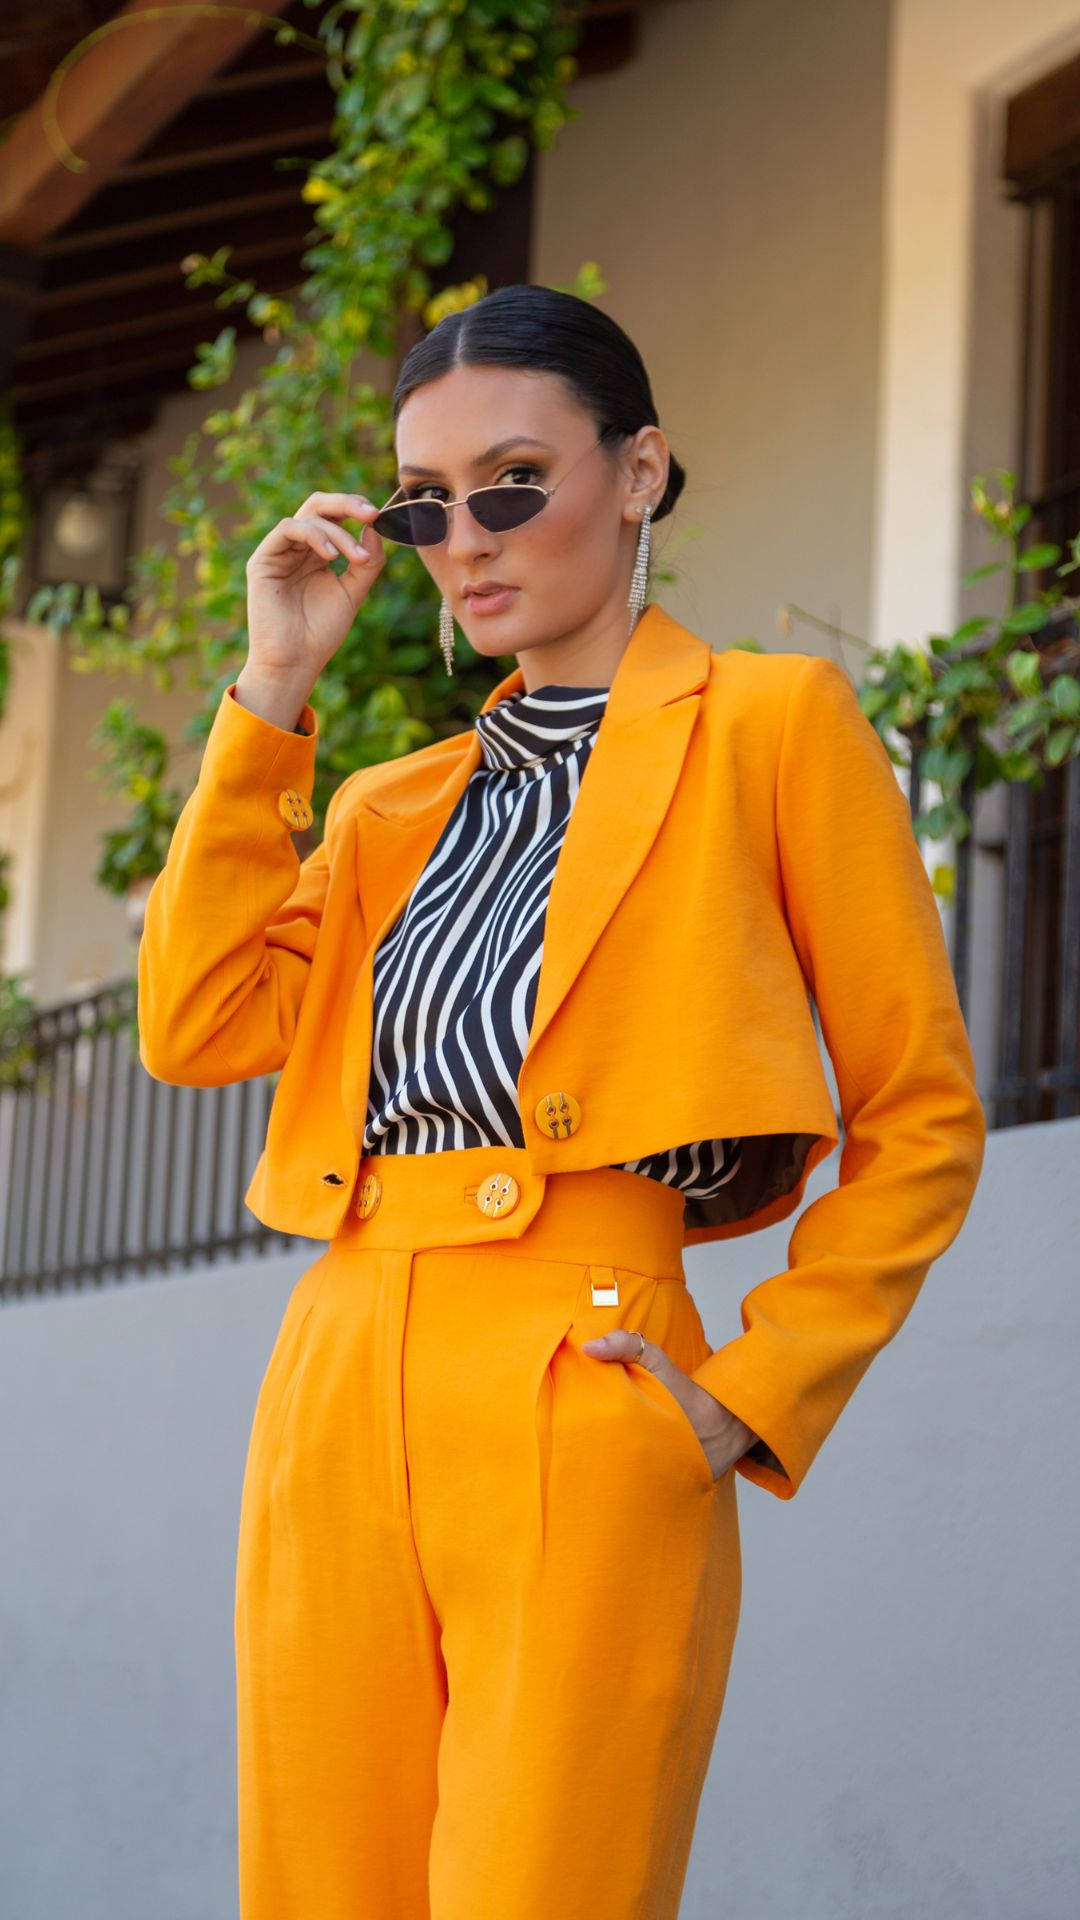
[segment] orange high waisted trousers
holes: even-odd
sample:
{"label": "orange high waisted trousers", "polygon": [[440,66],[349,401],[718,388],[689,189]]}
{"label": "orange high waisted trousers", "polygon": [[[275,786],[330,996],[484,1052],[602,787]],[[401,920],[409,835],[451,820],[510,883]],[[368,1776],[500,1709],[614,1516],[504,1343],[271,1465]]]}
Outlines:
{"label": "orange high waisted trousers", "polygon": [[[243,1483],[236,1588],[240,1920],[675,1920],[698,1806],[723,1701],[740,1605],[741,1567],[734,1467],[715,1478],[689,1418],[668,1388],[642,1364],[600,1360],[581,1345],[611,1327],[639,1329],[689,1373],[711,1352],[682,1268],[682,1194],[625,1169],[532,1174],[523,1149],[486,1147],[429,1154],[366,1156],[358,1169],[371,1211],[348,1222],[292,1290],[259,1393]],[[489,1175],[511,1175],[503,1212],[486,1216],[477,1199]]]}

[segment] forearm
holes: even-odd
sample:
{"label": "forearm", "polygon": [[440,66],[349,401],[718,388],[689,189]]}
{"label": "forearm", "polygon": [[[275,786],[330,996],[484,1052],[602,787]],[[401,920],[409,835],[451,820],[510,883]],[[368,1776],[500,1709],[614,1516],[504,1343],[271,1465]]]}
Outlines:
{"label": "forearm", "polygon": [[[320,848],[302,867],[292,836],[297,802],[311,801],[318,728],[313,710],[281,695],[280,719],[309,729],[300,736],[242,704],[231,688],[224,693],[205,748],[197,784],[181,812],[165,862],[148,896],[138,959],[139,1056],[152,1075],[179,1084],[212,1085],[269,1071],[282,1064],[292,1036],[325,892],[325,862]],[[267,931],[288,904],[287,923],[268,942]]]}
{"label": "forearm", "polygon": [[781,1498],[791,1498],[872,1359],[902,1326],[932,1262],[951,1244],[963,1223],[981,1170],[987,1123],[976,1089],[975,1068],[934,898],[912,830],[910,812],[883,746],[841,670],[828,660],[807,657],[793,678],[777,780],[777,841],[788,924],[836,1072],[844,1132],[838,1185],[803,1211],[790,1234],[787,1269],[760,1282],[741,1303],[742,1333],[708,1357],[693,1377],[759,1436],[738,1464],[739,1470]]}
{"label": "forearm", "polygon": [[267,723],[281,730],[309,736],[312,727],[304,722],[304,714],[309,711],[310,687],[294,678],[274,678],[263,671],[254,672],[246,665],[240,672],[235,683],[233,696],[236,702]]}

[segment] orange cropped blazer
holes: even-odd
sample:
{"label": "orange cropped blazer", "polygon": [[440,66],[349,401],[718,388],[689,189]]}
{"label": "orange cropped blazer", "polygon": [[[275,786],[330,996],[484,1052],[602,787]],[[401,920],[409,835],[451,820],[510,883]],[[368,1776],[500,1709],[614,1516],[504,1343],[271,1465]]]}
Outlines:
{"label": "orange cropped blazer", "polygon": [[[981,1170],[987,1128],[936,903],[891,760],[843,670],[829,659],[792,652],[718,651],[655,604],[644,610],[621,658],[560,852],[550,893],[535,1015],[517,1086],[526,1152],[536,1173],[606,1166],[690,1141],[739,1135],[745,1142],[739,1173],[712,1200],[685,1200],[684,1245],[745,1234],[791,1215],[813,1170],[843,1138],[838,1181],[794,1222],[785,1270],[761,1280],[741,1303],[742,1332],[710,1354],[693,1376],[760,1436],[780,1467],[747,1453],[737,1469],[781,1498],[791,1498],[870,1361],[902,1325],[930,1265],[959,1233]],[[310,801],[319,728],[310,704],[295,735],[263,720],[235,701],[235,682],[221,696],[199,771],[148,899],[138,958],[139,1057],[153,1077],[207,1087],[281,1070],[246,1205],[269,1228],[329,1241],[352,1203],[367,1114],[374,950],[399,913],[482,753],[472,728],[344,778],[331,798],[321,845],[301,862],[293,841],[294,796]],[[553,1139],[534,1119],[541,1096],[559,1088],[575,1094],[582,1116],[572,1135]],[[517,667],[489,693],[484,710],[525,685]],[[837,1077],[838,1116],[827,1083],[813,1009]]]}

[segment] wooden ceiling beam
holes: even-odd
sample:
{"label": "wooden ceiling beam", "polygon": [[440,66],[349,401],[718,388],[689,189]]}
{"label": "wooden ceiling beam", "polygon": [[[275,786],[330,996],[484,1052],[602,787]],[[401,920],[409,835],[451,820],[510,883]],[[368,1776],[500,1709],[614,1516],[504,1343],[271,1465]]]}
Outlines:
{"label": "wooden ceiling beam", "polygon": [[[98,346],[132,341],[174,327],[195,328],[197,340],[213,339],[223,327],[237,324],[238,307],[222,308],[215,304],[211,290],[200,297],[181,288],[168,288],[158,300],[146,296],[122,306],[112,297],[59,312],[37,322],[32,339],[23,343],[15,358],[16,374],[33,377],[32,370],[59,356],[68,364],[72,356]],[[283,292],[303,278],[295,254],[265,267],[260,277],[260,288],[269,294]]]}
{"label": "wooden ceiling beam", "polygon": [[275,146],[278,153],[289,154],[297,141],[324,138],[328,149],[331,142],[335,97],[323,73],[308,79],[279,85],[270,99],[261,94],[239,97],[203,96],[189,105],[151,146],[113,173],[114,181],[130,181],[173,170],[206,165],[208,157],[228,161],[231,152],[260,151]]}
{"label": "wooden ceiling beam", "polygon": [[[312,54],[290,54],[288,50],[274,48],[269,62],[256,65],[240,64],[216,75],[202,88],[201,100],[219,99],[273,87],[290,86],[319,77],[329,91],[326,63]],[[262,54],[256,42],[252,54]]]}
{"label": "wooden ceiling beam", "polygon": [[[183,225],[211,226],[218,207],[284,190],[295,202],[301,202],[301,190],[309,160],[328,151],[326,139],[321,134],[303,144],[298,139],[288,155],[299,165],[282,168],[272,147],[249,156],[237,158],[209,179],[194,177],[190,162],[148,183],[140,180],[110,182],[66,229],[41,249],[45,257],[73,246],[98,247],[107,235],[110,240],[131,233],[158,230],[161,219],[179,216]],[[226,239],[241,240],[243,234],[225,232],[217,244]]]}
{"label": "wooden ceiling beam", "polygon": [[331,146],[330,118],[316,118],[303,122],[292,121],[284,114],[281,127],[263,127],[245,134],[231,128],[223,128],[217,140],[208,140],[204,146],[190,149],[180,160],[172,153],[150,154],[145,159],[117,171],[113,181],[119,186],[151,180],[182,179],[190,192],[192,183],[191,176],[209,168],[231,171],[243,161],[267,154],[292,156],[299,151],[319,148],[327,154]]}
{"label": "wooden ceiling beam", "polygon": [[[77,366],[66,360],[62,369],[42,369],[42,379],[19,378],[7,389],[16,412],[39,401],[101,392],[106,398],[126,382],[159,372],[180,372],[195,363],[194,345],[206,336],[206,329],[188,325],[170,332],[158,331],[144,353],[119,347],[86,347]],[[242,314],[221,315],[221,324],[235,324],[239,333],[254,333]]]}
{"label": "wooden ceiling beam", "polygon": [[[213,224],[213,244],[205,247],[198,232],[178,238],[170,232],[142,238],[135,264],[130,246],[126,242],[53,257],[45,260],[42,277],[42,294],[45,302],[77,300],[85,286],[91,293],[100,282],[124,282],[126,275],[143,270],[165,279],[182,274],[182,260],[190,250],[213,252],[218,245],[229,244],[229,236],[217,228],[217,202],[208,210]],[[233,248],[230,258],[235,268],[258,255],[246,251],[276,239],[296,247],[298,254],[314,232],[310,206],[295,199],[285,204],[277,202],[245,215],[242,242]]]}
{"label": "wooden ceiling beam", "polygon": [[[153,8],[159,14],[162,0],[129,0],[117,18],[135,22],[94,42],[64,79],[56,101],[56,116],[64,142],[86,166],[75,172],[61,157],[47,128],[45,94],[23,113],[6,140],[0,186],[0,244],[29,249],[72,219],[116,169],[146,146],[216,71],[265,28],[254,22],[243,0],[219,0],[237,12],[236,23],[207,19],[177,6],[175,19],[157,17],[140,25],[136,16]],[[260,13],[281,14],[289,0],[260,0]]]}
{"label": "wooden ceiling beam", "polygon": [[[38,316],[60,314],[74,307],[80,309],[108,296],[124,299],[157,288],[169,287],[179,293],[185,279],[178,248],[171,244],[160,256],[139,267],[130,267],[130,249],[124,248],[115,272],[105,272],[101,255],[78,262],[83,271],[97,270],[93,278],[74,278],[49,284],[38,294],[34,306]],[[234,273],[253,276],[258,283],[264,263],[280,259],[293,261],[298,279],[304,276],[300,258],[310,232],[310,220],[306,206],[291,225],[279,215],[262,222],[262,236],[231,250],[229,264]],[[244,230],[250,234],[253,225],[249,221]]]}
{"label": "wooden ceiling beam", "polygon": [[[298,197],[295,185],[262,191],[254,190],[206,205],[181,205],[161,213],[135,213],[89,232],[62,236],[41,251],[45,261],[66,254],[96,255],[100,247],[116,244],[125,246],[153,235],[181,235],[196,228],[196,238],[184,241],[182,250],[212,251],[230,239],[228,222],[276,208],[296,207]],[[216,224],[220,222],[212,246],[199,246],[197,241],[204,239],[211,214]]]}

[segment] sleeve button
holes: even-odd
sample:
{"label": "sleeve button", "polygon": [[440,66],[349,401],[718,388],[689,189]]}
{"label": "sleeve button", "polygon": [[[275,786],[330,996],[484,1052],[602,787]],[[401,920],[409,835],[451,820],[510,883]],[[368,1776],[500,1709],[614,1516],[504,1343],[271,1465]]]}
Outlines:
{"label": "sleeve button", "polygon": [[280,792],[278,798],[279,813],[291,831],[305,829],[313,823],[314,815],[311,805],[297,789],[285,789]]}

